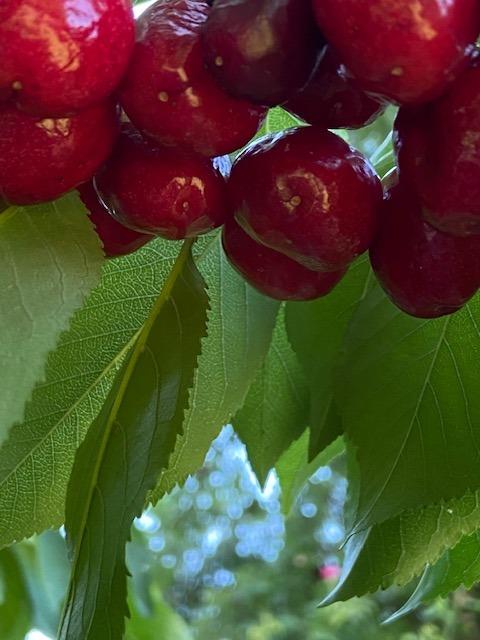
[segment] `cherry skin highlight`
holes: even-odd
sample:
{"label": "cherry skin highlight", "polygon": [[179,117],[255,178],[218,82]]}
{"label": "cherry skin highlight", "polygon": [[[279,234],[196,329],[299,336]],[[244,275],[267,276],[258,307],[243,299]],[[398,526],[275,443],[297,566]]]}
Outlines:
{"label": "cherry skin highlight", "polygon": [[41,118],[28,115],[17,110],[11,105],[0,106],[0,197],[12,204],[27,205],[54,200],[92,177],[109,156],[118,133],[118,113],[115,103],[107,102],[89,108],[75,115],[63,118]]}
{"label": "cherry skin highlight", "polygon": [[172,240],[193,237],[207,232],[223,224],[227,213],[226,190],[225,180],[210,160],[196,153],[177,149],[159,148],[144,138],[130,126],[126,124],[109,161],[95,179],[97,190],[102,200],[117,220],[126,226],[141,232],[148,232]]}
{"label": "cherry skin highlight", "polygon": [[353,76],[359,81],[363,89],[401,104],[418,104],[434,99],[443,93],[446,87],[466,65],[470,53],[473,49],[480,30],[480,4],[475,0],[451,0],[447,3],[443,0],[313,0],[317,21],[326,38],[336,50]]}
{"label": "cherry skin highlight", "polygon": [[102,243],[105,255],[108,258],[118,257],[130,254],[142,247],[154,237],[150,234],[143,234],[128,228],[122,225],[110,214],[108,210],[99,199],[92,181],[82,185],[78,188],[79,194],[81,199],[88,211],[89,216]]}
{"label": "cherry skin highlight", "polygon": [[222,240],[225,253],[230,262],[246,281],[263,294],[278,300],[303,301],[315,299],[326,295],[335,287],[345,274],[345,270],[334,272],[322,272],[309,270],[290,258],[255,241],[232,219],[227,222],[223,230]]}
{"label": "cherry skin highlight", "polygon": [[377,227],[378,210],[382,197],[382,189],[379,179],[366,159],[337,136],[321,128],[303,127],[267,136],[252,144],[236,159],[228,185],[231,205],[238,222],[253,238],[269,247],[286,255],[308,268],[320,271],[337,271],[345,268],[359,255],[369,248]]}
{"label": "cherry skin highlight", "polygon": [[437,101],[419,109],[400,109],[395,126],[395,143],[402,179],[411,182],[422,200],[424,215],[427,221],[440,230],[457,235],[480,234],[480,64],[478,60],[459,77],[444,96]]}
{"label": "cherry skin highlight", "polygon": [[130,0],[82,0],[73,2],[69,0],[3,0],[0,4],[0,99],[11,98],[19,108],[34,115],[49,117],[68,115],[103,100],[109,96],[119,83],[128,63],[134,42],[134,21]]}
{"label": "cherry skin highlight", "polygon": [[335,52],[331,47],[327,47],[326,53],[306,86],[283,105],[286,110],[309,123],[329,129],[356,129],[366,126],[374,121],[385,110],[386,102],[368,95],[356,86],[352,80],[347,74],[344,66]]}
{"label": "cherry skin highlight", "polygon": [[378,280],[395,305],[410,315],[422,318],[433,318],[457,312],[476,292],[480,284],[480,237],[461,238],[449,235],[435,229],[423,220],[420,202],[412,190],[402,184],[391,189],[384,203],[381,226],[375,242],[370,251],[370,259]]}
{"label": "cherry skin highlight", "polygon": [[158,2],[151,7],[139,18],[137,28],[137,40],[129,69],[124,80],[121,96],[122,105],[133,124],[146,135],[163,145],[187,147],[209,157],[219,156],[230,153],[245,145],[255,134],[263,122],[266,109],[246,101],[232,98],[221,89],[204,65],[200,37],[201,30],[210,10],[208,4],[202,0],[171,0],[167,2]]}
{"label": "cherry skin highlight", "polygon": [[206,62],[210,70],[224,89],[234,96],[248,99],[259,104],[274,106],[284,102],[305,85],[312,73],[323,50],[324,41],[316,27],[310,0],[220,0],[216,0],[204,26],[202,37]]}

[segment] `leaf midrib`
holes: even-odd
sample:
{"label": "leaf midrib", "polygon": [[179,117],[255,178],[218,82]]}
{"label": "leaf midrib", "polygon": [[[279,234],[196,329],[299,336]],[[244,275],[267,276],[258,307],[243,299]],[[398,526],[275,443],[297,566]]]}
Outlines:
{"label": "leaf midrib", "polygon": [[[124,395],[137,364],[138,360],[145,348],[152,328],[162,307],[170,297],[177,278],[182,269],[191,250],[193,240],[186,240],[164,285],[141,330],[130,357],[113,403],[109,412],[108,418],[102,436],[92,475],[89,479],[90,481],[83,511],[77,528],[80,532],[80,537],[75,542],[75,553],[71,563],[72,567],[72,576],[61,619],[64,621],[70,600],[71,589],[76,587],[76,582],[73,578],[83,546],[86,530],[86,525],[90,511],[94,493],[97,486],[100,470],[112,431],[113,427],[117,421],[118,412],[122,404]],[[70,617],[67,621],[67,632],[70,627]],[[92,617],[90,625],[94,622]]]}
{"label": "leaf midrib", "polygon": [[378,491],[376,496],[371,503],[368,509],[351,533],[356,534],[363,530],[367,525],[365,524],[381,497],[397,468],[406,446],[410,438],[415,420],[417,419],[419,410],[425,394],[428,384],[432,376],[433,372],[441,347],[446,335],[447,330],[451,320],[451,316],[448,316],[445,320],[437,345],[433,353],[432,361],[429,367],[413,412],[407,432],[393,464],[382,486]]}

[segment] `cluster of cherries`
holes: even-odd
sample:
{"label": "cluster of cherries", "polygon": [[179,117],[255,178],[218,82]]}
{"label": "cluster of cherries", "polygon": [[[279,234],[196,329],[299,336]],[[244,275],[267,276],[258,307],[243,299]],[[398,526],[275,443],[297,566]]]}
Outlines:
{"label": "cluster of cherries", "polygon": [[[419,317],[436,317],[459,310],[480,287],[480,69],[475,46],[480,30],[479,0],[186,0],[158,0],[134,23],[130,0],[0,0],[0,196],[9,204],[27,205],[51,200],[78,187],[108,256],[119,256],[139,248],[155,235],[170,239],[195,237],[222,225],[225,254],[247,281],[267,295],[284,300],[309,300],[328,294],[359,255],[369,250],[373,270],[393,302],[406,312]],[[364,127],[378,116],[389,102],[400,106],[394,132],[398,169],[383,188],[370,162],[329,129]],[[232,167],[226,156],[247,145],[260,129],[268,108],[279,104],[309,125],[260,138],[241,151]]]}

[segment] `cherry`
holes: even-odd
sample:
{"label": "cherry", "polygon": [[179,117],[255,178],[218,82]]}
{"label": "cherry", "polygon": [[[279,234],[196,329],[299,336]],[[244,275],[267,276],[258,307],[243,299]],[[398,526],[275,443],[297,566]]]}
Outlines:
{"label": "cherry", "polygon": [[480,3],[476,0],[371,0],[313,0],[317,21],[328,40],[335,48],[350,71],[361,83],[362,88],[402,104],[418,104],[435,98],[442,94],[446,86],[464,67],[480,31]]}
{"label": "cherry", "polygon": [[316,28],[310,0],[217,0],[209,15],[203,30],[203,42],[206,61],[211,71],[223,87],[234,96],[249,99],[256,103],[274,106],[283,103],[306,84],[314,69],[325,42]]}
{"label": "cherry", "polygon": [[11,97],[21,109],[33,114],[48,117],[67,115],[105,99],[117,86],[126,68],[134,43],[134,23],[130,0],[82,0],[78,3],[67,0],[0,0],[0,50],[1,54],[0,79],[0,97]]}
{"label": "cherry", "polygon": [[11,105],[0,106],[0,198],[4,198],[9,204],[27,205],[55,199],[91,178],[109,156],[118,132],[117,108],[114,103],[108,102],[93,106],[73,116],[62,118],[39,118],[20,112]]}
{"label": "cherry", "polygon": [[111,258],[127,255],[134,252],[154,238],[151,234],[143,234],[128,228],[116,221],[99,199],[92,181],[79,186],[78,190],[82,201],[88,210],[89,216],[102,243],[106,257]]}
{"label": "cherry", "polygon": [[229,182],[231,204],[238,222],[256,240],[286,255],[309,268],[321,271],[336,271],[344,268],[369,247],[377,226],[377,210],[382,198],[381,184],[372,167],[363,156],[337,136],[322,128],[305,127],[291,129],[281,133],[267,136],[254,143],[236,159]]}
{"label": "cherry", "polygon": [[422,219],[420,202],[414,192],[407,186],[400,184],[391,189],[385,201],[380,230],[370,252],[371,263],[380,283],[395,305],[410,315],[423,318],[433,318],[453,313],[462,307],[476,292],[480,284],[480,237],[461,238],[449,235],[435,229]]}
{"label": "cherry", "polygon": [[283,107],[287,110],[309,123],[331,129],[338,129],[345,128],[354,129],[363,127],[371,123],[385,110],[386,102],[369,96],[355,85],[332,47],[328,47],[325,54],[307,85],[290,99]]}
{"label": "cherry", "polygon": [[263,121],[265,109],[245,101],[232,98],[221,89],[205,67],[202,56],[200,33],[211,7],[204,0],[171,0],[167,2],[156,2],[138,20],[137,39],[131,63],[124,82],[121,97],[122,105],[134,125],[151,138],[164,145],[173,146],[184,146],[210,157],[227,154],[245,145],[255,134]]}
{"label": "cherry", "polygon": [[158,147],[144,138],[129,125],[125,125],[110,160],[96,178],[97,189],[103,201],[118,221],[133,229],[153,233],[171,240],[197,236],[223,224],[227,213],[225,180],[209,159],[190,151]]}
{"label": "cherry", "polygon": [[395,126],[395,142],[402,179],[410,181],[421,197],[425,219],[438,229],[457,235],[480,234],[480,62],[476,62],[458,78],[447,93],[437,101],[422,108],[400,110]]}
{"label": "cherry", "polygon": [[230,262],[237,270],[251,285],[262,293],[275,299],[295,301],[311,300],[328,294],[343,277],[345,270],[334,272],[311,271],[283,254],[273,250],[253,240],[234,220],[230,220],[224,226],[222,239],[225,252]]}

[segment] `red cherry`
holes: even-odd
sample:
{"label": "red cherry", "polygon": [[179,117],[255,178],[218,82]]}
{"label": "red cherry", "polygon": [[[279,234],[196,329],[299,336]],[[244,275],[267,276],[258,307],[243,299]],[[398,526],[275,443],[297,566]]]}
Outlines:
{"label": "red cherry", "polygon": [[377,226],[377,211],[382,198],[381,184],[372,167],[362,155],[337,136],[321,128],[306,127],[291,129],[282,133],[266,136],[253,144],[236,159],[229,182],[231,204],[238,222],[256,240],[286,255],[309,268],[321,271],[336,271],[344,268],[369,247]]}
{"label": "red cherry", "polygon": [[0,80],[0,97],[11,96],[21,110],[40,116],[64,116],[85,108],[106,98],[117,86],[126,68],[134,43],[134,23],[130,0],[0,0],[0,49],[1,53]]}
{"label": "red cherry", "polygon": [[331,129],[338,129],[345,128],[354,129],[363,127],[371,123],[385,110],[386,102],[369,96],[355,85],[337,55],[331,47],[327,47],[325,54],[307,85],[284,105],[285,109],[309,123]]}
{"label": "red cherry", "polygon": [[118,132],[117,107],[111,102],[93,106],[73,116],[62,118],[44,118],[34,117],[20,112],[10,105],[0,106],[0,196],[12,204],[27,205],[55,199],[91,178],[109,156]]}
{"label": "red cherry", "polygon": [[78,190],[82,201],[88,210],[90,218],[102,243],[106,257],[111,258],[127,255],[134,252],[154,238],[151,234],[143,234],[128,228],[116,221],[105,206],[100,202],[92,181],[79,186]]}
{"label": "red cherry", "polygon": [[335,48],[350,71],[360,82],[364,89],[402,104],[416,104],[430,100],[441,95],[450,81],[463,69],[480,31],[480,3],[475,0],[363,0],[313,0],[317,21],[328,40]]}
{"label": "red cherry", "polygon": [[423,318],[433,318],[453,313],[462,307],[476,292],[480,284],[480,237],[461,238],[452,236],[435,229],[423,220],[420,202],[411,189],[402,184],[391,189],[385,201],[381,226],[375,242],[370,251],[372,265],[382,287],[397,306],[410,315]]}
{"label": "red cherry", "polygon": [[148,9],[138,20],[137,39],[131,63],[124,82],[121,94],[122,105],[134,125],[151,138],[164,145],[187,147],[209,157],[224,155],[244,146],[255,134],[263,121],[265,110],[246,101],[232,98],[221,89],[205,67],[202,56],[200,32],[211,8],[202,0],[171,0],[167,2],[158,2]]}
{"label": "red cherry", "polygon": [[273,106],[284,102],[305,85],[312,73],[323,49],[324,41],[316,28],[310,0],[221,0],[217,0],[214,5],[204,26],[203,39],[205,58],[209,68],[220,83],[230,94],[261,104]]}
{"label": "red cherry", "polygon": [[395,141],[402,180],[408,180],[420,195],[424,208],[424,216],[435,228],[457,235],[480,234],[480,64],[478,60],[474,65],[462,74],[451,87],[448,93],[436,102],[416,110],[400,110],[395,127]]}
{"label": "red cherry", "polygon": [[230,262],[251,285],[262,293],[275,299],[295,301],[310,300],[326,295],[332,290],[345,274],[345,270],[334,272],[322,272],[309,270],[290,258],[255,241],[232,219],[224,226],[222,239],[225,252]]}
{"label": "red cherry", "polygon": [[212,161],[195,153],[177,149],[159,148],[144,138],[130,126],[125,126],[109,161],[96,179],[97,190],[113,215],[122,223],[131,228],[156,234],[168,239],[179,239],[196,236],[209,231],[223,224],[227,213],[225,181],[220,172],[213,167]]}

